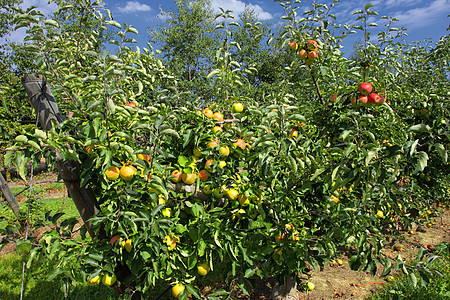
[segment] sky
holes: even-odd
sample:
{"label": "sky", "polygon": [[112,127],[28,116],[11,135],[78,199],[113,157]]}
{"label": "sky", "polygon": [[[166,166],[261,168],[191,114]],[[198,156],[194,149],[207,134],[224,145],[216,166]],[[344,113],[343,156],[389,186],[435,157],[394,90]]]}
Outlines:
{"label": "sky", "polygon": [[[354,24],[355,16],[351,15],[355,10],[362,9],[369,2],[374,6],[370,9],[379,13],[378,18],[382,16],[392,16],[400,20],[394,26],[408,28],[408,42],[430,39],[434,45],[442,36],[450,34],[450,31],[446,31],[450,22],[450,0],[374,0],[370,1],[358,0],[342,0],[332,9],[339,23]],[[110,0],[104,0],[104,5],[111,10],[114,20],[122,24],[127,23],[139,30],[139,36],[133,36],[138,42],[137,46],[144,47],[149,40],[147,29],[154,28],[163,22],[164,18],[161,12],[176,8],[173,0],[134,0],[130,1]],[[274,31],[277,23],[284,22],[281,18],[285,13],[279,2],[256,0],[211,0],[213,8],[218,11],[220,7],[231,10],[236,17],[248,6],[258,14],[260,20],[270,21],[273,25]],[[56,4],[48,4],[48,0],[24,0],[22,7],[26,8],[32,5],[36,5],[40,11],[48,15],[55,11]],[[347,53],[351,52],[355,41],[362,38],[362,33],[354,35],[345,42],[343,51]],[[7,40],[17,42],[22,41],[25,34],[23,30],[12,34]],[[370,22],[376,22],[379,26],[376,31],[384,28],[384,20],[374,19]],[[312,0],[303,0],[301,6],[306,8],[311,7]],[[330,4],[333,0],[315,0],[316,3]],[[298,10],[299,15],[302,10]]]}

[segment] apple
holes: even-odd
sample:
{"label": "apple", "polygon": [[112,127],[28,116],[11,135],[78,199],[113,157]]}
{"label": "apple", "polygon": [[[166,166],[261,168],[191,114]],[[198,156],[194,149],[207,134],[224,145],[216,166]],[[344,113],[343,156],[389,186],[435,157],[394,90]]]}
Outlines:
{"label": "apple", "polygon": [[234,148],[240,147],[243,151],[244,149],[245,151],[246,145],[245,141],[241,139],[237,139],[236,142],[233,143]]}
{"label": "apple", "polygon": [[355,107],[359,106],[358,105],[358,101],[357,103],[356,97],[352,97],[351,101],[351,105]]}
{"label": "apple", "polygon": [[209,195],[213,193],[213,189],[211,185],[210,184],[206,184],[203,188],[203,193],[206,193],[204,194]]}
{"label": "apple", "polygon": [[228,146],[221,146],[219,149],[219,151],[221,155],[226,157],[227,156],[230,154],[230,150]]}
{"label": "apple", "polygon": [[212,171],[214,164],[214,159],[208,159],[207,161],[206,159],[205,165],[205,169],[209,171]]}
{"label": "apple", "polygon": [[180,283],[176,284],[176,285],[172,287],[172,293],[173,297],[178,298],[181,293],[185,290],[185,287],[181,284]]}
{"label": "apple", "polygon": [[299,133],[298,132],[296,129],[292,129],[290,132],[290,137],[295,139],[297,138]]}
{"label": "apple", "polygon": [[125,181],[131,181],[133,177],[133,176],[137,174],[137,171],[135,167],[131,165],[127,164],[121,167],[119,173],[120,177]]}
{"label": "apple", "polygon": [[106,273],[108,274],[103,275],[101,279],[101,281],[104,285],[109,286],[113,285],[116,281],[117,279],[115,274],[110,275],[110,274]]}
{"label": "apple", "polygon": [[305,64],[308,65],[314,64],[313,63],[314,61],[308,58],[305,60]]}
{"label": "apple", "polygon": [[362,82],[364,83],[361,83],[358,89],[361,94],[366,96],[370,94],[371,93],[373,88],[371,84],[366,82]]}
{"label": "apple", "polygon": [[87,280],[90,286],[94,286],[99,284],[101,281],[101,277],[102,276],[98,275],[96,276],[91,279],[90,279],[88,275]]}
{"label": "apple", "polygon": [[236,200],[238,197],[239,196],[239,192],[235,189],[232,188],[232,189],[227,190],[227,197],[231,200]]}
{"label": "apple", "polygon": [[223,114],[219,112],[215,112],[212,117],[213,118],[217,120],[218,122],[222,122],[224,117]]}
{"label": "apple", "polygon": [[205,181],[207,180],[209,176],[209,172],[206,170],[201,170],[199,173],[198,177],[199,177],[201,181]]}
{"label": "apple", "polygon": [[308,54],[306,50],[304,49],[300,50],[300,51],[298,55],[300,59],[306,60],[308,58]]}
{"label": "apple", "polygon": [[184,183],[189,185],[194,183],[197,179],[197,174],[195,173],[183,173],[181,177],[181,178]]}
{"label": "apple", "polygon": [[162,211],[162,215],[167,218],[170,218],[171,216],[171,208],[166,208]]}
{"label": "apple", "polygon": [[199,264],[198,263],[197,268],[198,274],[202,276],[206,276],[209,271],[210,271],[210,267],[209,266],[206,262],[203,262]]}
{"label": "apple", "polygon": [[313,51],[318,50],[318,44],[315,40],[311,39],[313,40],[309,40],[307,43],[307,45],[308,49]]}
{"label": "apple", "polygon": [[177,183],[181,181],[181,179],[182,173],[178,170],[174,170],[175,171],[172,171],[171,175],[174,176],[170,179],[174,182]]}
{"label": "apple", "polygon": [[213,117],[213,113],[210,109],[206,108],[202,110],[203,114],[208,118],[212,118]]}
{"label": "apple", "polygon": [[105,176],[106,176],[108,180],[117,180],[119,177],[120,172],[118,167],[114,166],[110,167],[105,171]]}
{"label": "apple", "polygon": [[358,104],[360,105],[364,105],[364,106],[368,104],[368,100],[369,101],[367,96],[361,95],[358,98]]}
{"label": "apple", "polygon": [[243,111],[244,109],[244,105],[241,103],[234,103],[232,107],[232,111],[236,113],[239,113]]}
{"label": "apple", "polygon": [[223,132],[223,130],[221,126],[214,126],[213,129],[214,134],[215,133],[219,132]]}
{"label": "apple", "polygon": [[125,103],[125,106],[132,107],[132,108],[136,108],[137,106],[135,103],[131,102],[127,103]]}
{"label": "apple", "polygon": [[218,162],[220,163],[218,164],[219,168],[223,169],[227,164],[225,161],[222,160]]}
{"label": "apple", "polygon": [[148,154],[143,154],[141,153],[137,155],[138,159],[140,159],[148,162],[149,161],[150,161],[151,156]]}
{"label": "apple", "polygon": [[290,50],[292,51],[296,51],[298,48],[298,44],[295,42],[290,42],[289,47]]}
{"label": "apple", "polygon": [[308,282],[307,285],[308,290],[311,291],[315,289],[315,284],[311,282]]}
{"label": "apple", "polygon": [[312,60],[316,60],[314,59],[318,58],[318,53],[316,51],[312,51],[308,53],[308,58]]}
{"label": "apple", "polygon": [[338,95],[337,94],[333,94],[330,99],[331,104],[332,103],[335,103],[337,101]]}
{"label": "apple", "polygon": [[197,157],[201,157],[202,155],[201,149],[200,148],[196,148],[193,150],[193,154]]}
{"label": "apple", "polygon": [[375,93],[371,93],[370,95],[369,93],[368,99],[369,103],[376,105],[381,105],[383,102],[383,100],[381,96]]}
{"label": "apple", "polygon": [[213,148],[218,146],[218,141],[213,141],[215,140],[208,142],[207,144],[207,148]]}

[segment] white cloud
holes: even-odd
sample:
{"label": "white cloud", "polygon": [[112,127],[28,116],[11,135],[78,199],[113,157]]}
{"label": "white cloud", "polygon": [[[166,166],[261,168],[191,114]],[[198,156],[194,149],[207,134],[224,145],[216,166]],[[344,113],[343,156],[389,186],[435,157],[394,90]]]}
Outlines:
{"label": "white cloud", "polygon": [[256,4],[247,4],[242,1],[238,0],[212,0],[211,5],[212,3],[212,6],[215,11],[219,11],[219,8],[222,8],[226,10],[231,10],[233,11],[233,15],[236,17],[241,13],[247,8],[254,10],[260,20],[266,20],[271,19],[274,17],[268,12],[264,11],[264,9],[260,6]]}
{"label": "white cloud", "polygon": [[415,29],[423,27],[426,27],[435,23],[438,18],[448,15],[450,8],[450,0],[434,0],[427,6],[423,7],[419,7],[402,12],[399,12],[392,14],[399,19],[399,23],[409,29]]}
{"label": "white cloud", "polygon": [[146,12],[151,11],[151,7],[149,5],[141,3],[137,1],[128,1],[124,7],[118,7],[118,10],[123,13],[129,13],[142,12]]}

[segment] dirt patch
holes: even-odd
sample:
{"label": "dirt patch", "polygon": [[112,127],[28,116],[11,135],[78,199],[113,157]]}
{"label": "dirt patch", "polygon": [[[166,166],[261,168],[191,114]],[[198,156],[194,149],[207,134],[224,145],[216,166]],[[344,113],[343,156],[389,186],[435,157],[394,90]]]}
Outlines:
{"label": "dirt patch", "polygon": [[[367,272],[352,271],[348,264],[349,257],[342,255],[343,265],[335,264],[326,266],[323,271],[316,272],[312,272],[309,279],[305,279],[315,284],[315,290],[307,292],[303,291],[299,293],[300,299],[305,300],[334,299],[367,299],[378,290],[383,287],[385,280],[380,275],[382,268],[380,267],[376,277]],[[400,254],[407,262],[417,258],[417,254],[420,247],[429,247],[432,251],[434,246],[442,242],[450,242],[450,211],[446,210],[441,217],[434,218],[435,224],[430,228],[425,228],[418,231],[418,227],[415,224],[412,231],[404,232],[400,238],[389,243],[383,253],[388,256],[394,259]]]}

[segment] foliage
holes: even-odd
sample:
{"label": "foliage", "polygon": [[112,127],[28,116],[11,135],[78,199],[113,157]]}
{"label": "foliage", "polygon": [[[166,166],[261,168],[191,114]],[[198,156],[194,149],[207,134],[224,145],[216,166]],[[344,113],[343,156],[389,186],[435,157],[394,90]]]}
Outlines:
{"label": "foliage", "polygon": [[[72,43],[57,18],[67,9],[61,5],[53,19],[46,19],[33,8],[15,17],[18,27],[27,27],[31,42],[26,47],[35,57],[40,70],[52,83],[63,110],[73,111],[73,116],[48,132],[37,129],[17,136],[14,148],[27,150],[11,152],[6,160],[20,167],[34,155],[36,161],[44,155],[51,160],[51,149],[58,149],[63,158],[80,161],[82,183],[94,192],[100,211],[91,221],[97,236],[71,240],[73,223],[64,222],[40,240],[41,246],[30,250],[29,261],[45,256],[60,261],[51,278],[63,273],[72,282],[84,282],[87,278],[116,274],[118,279],[115,288],[130,295],[137,291],[146,294],[162,281],[168,284],[184,283],[186,290],[179,297],[186,300],[187,294],[212,299],[234,292],[220,290],[210,295],[200,295],[197,287],[201,281],[196,266],[207,262],[212,272],[219,269],[228,283],[237,284],[247,295],[255,278],[279,277],[281,281],[287,276],[320,268],[343,248],[354,250],[349,266],[376,274],[378,263],[383,265],[385,276],[395,269],[409,270],[381,255],[384,235],[397,233],[414,222],[420,222],[421,213],[442,199],[448,174],[449,114],[446,39],[433,51],[396,43],[388,37],[393,30],[389,22],[386,35],[380,34],[378,45],[368,40],[375,23],[366,24],[369,17],[377,16],[369,4],[355,14],[356,22],[354,26],[336,24],[331,5],[316,4],[299,19],[296,6],[284,1],[286,25],[278,40],[284,50],[291,41],[305,48],[311,39],[317,40],[319,57],[310,63],[300,59],[296,51],[280,51],[271,59],[282,57],[279,71],[276,63],[266,65],[267,73],[280,72],[284,76],[274,75],[259,91],[254,75],[263,68],[260,60],[239,59],[242,47],[232,39],[236,36],[245,44],[245,28],[265,31],[256,25],[250,26],[229,22],[230,12],[222,11],[223,24],[218,26],[226,40],[217,51],[214,68],[205,78],[215,95],[206,102],[201,95],[177,85],[177,79],[149,49],[131,49],[128,35],[138,33],[132,26],[118,24],[96,3],[79,0],[66,16],[78,20],[79,13],[96,24],[116,28],[116,54],[96,48],[100,32],[84,35],[83,44]],[[364,81],[371,82],[375,91],[388,100],[382,105],[351,107],[350,99],[357,96],[358,85]],[[355,61],[345,58],[339,50],[339,42],[353,32],[363,33],[364,43]],[[440,69],[441,75],[417,83],[415,77]],[[173,171],[182,172],[183,182],[176,183]],[[231,106],[239,101],[245,104],[242,112]],[[338,94],[336,103],[329,100],[332,94]],[[197,176],[206,169],[209,178]],[[179,9],[189,7],[187,3],[179,2]],[[214,112],[221,112],[222,116],[209,117]],[[70,269],[76,261],[77,273]],[[122,176],[113,179],[117,169]],[[177,22],[186,16],[180,13]]]}

